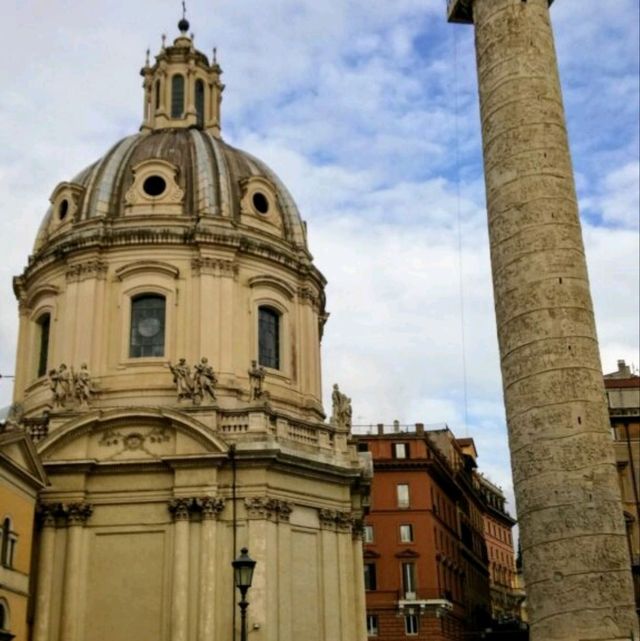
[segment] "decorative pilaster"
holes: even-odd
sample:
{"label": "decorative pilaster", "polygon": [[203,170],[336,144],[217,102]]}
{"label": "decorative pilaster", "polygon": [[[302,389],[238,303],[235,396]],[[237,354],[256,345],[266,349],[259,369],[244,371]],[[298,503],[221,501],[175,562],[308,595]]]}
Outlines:
{"label": "decorative pilaster", "polygon": [[67,527],[67,535],[65,555],[65,566],[63,588],[61,621],[60,630],[60,637],[66,641],[77,641],[78,623],[80,613],[79,600],[79,592],[81,573],[81,560],[83,536],[83,529],[93,510],[92,504],[84,502],[74,502],[60,505],[59,514],[66,519]]}
{"label": "decorative pilaster", "polygon": [[56,514],[59,508],[58,504],[38,504],[36,512],[36,517],[40,527],[40,540],[38,566],[38,577],[36,599],[35,618],[33,632],[33,641],[48,641],[49,636],[53,582],[54,557],[56,530]]}
{"label": "decorative pilaster", "polygon": [[224,499],[212,497],[200,497],[194,501],[200,510],[202,517],[200,547],[200,596],[198,630],[198,641],[213,641],[215,633],[215,609],[213,605],[216,601],[215,589],[216,585],[216,574],[215,557],[217,526],[216,522],[223,510],[225,503]]}
{"label": "decorative pilaster", "polygon": [[172,587],[171,641],[187,641],[188,629],[188,622],[187,618],[188,610],[189,562],[189,525],[190,511],[193,504],[193,498],[175,498],[170,501],[168,507],[174,519],[174,561]]}

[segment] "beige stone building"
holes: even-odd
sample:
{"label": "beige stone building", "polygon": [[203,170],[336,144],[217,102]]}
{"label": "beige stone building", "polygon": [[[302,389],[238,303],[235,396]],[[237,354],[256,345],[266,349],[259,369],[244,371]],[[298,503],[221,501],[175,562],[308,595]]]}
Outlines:
{"label": "beige stone building", "polygon": [[13,283],[19,303],[20,324],[14,400],[23,407],[22,423],[33,437],[51,483],[41,494],[32,636],[33,641],[228,641],[239,624],[230,563],[245,545],[257,564],[249,599],[250,638],[254,641],[362,641],[366,636],[360,522],[368,480],[365,463],[348,442],[349,400],[337,391],[333,419],[326,422],[321,399],[320,341],[326,319],[324,281],[308,250],[305,225],[287,189],[262,161],[225,143],[220,134],[221,68],[194,47],[183,19],[178,37],[142,68],[144,116],[140,132],[118,142],[93,164],[55,188],[26,269]]}

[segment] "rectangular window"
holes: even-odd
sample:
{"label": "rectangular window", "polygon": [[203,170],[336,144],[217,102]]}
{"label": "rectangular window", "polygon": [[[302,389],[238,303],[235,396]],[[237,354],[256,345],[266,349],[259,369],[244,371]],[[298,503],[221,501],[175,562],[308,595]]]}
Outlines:
{"label": "rectangular window", "polygon": [[409,489],[409,484],[398,484],[397,487],[397,504],[399,508],[408,508],[410,504]]}
{"label": "rectangular window", "polygon": [[414,599],[416,594],[416,584],[415,563],[411,562],[406,563],[402,563],[402,577],[403,591],[406,599]]}
{"label": "rectangular window", "polygon": [[129,356],[133,358],[146,357],[160,357],[164,355],[165,330],[165,297],[158,295],[146,294],[131,300],[131,323]]}
{"label": "rectangular window", "polygon": [[280,314],[275,310],[268,307],[259,307],[258,331],[259,335],[259,365],[275,369],[280,369]]}
{"label": "rectangular window", "polygon": [[374,563],[364,563],[364,576],[365,590],[372,591],[376,590],[376,567]]}
{"label": "rectangular window", "polygon": [[400,541],[404,543],[408,543],[413,542],[413,529],[411,524],[401,524],[400,527]]}
{"label": "rectangular window", "polygon": [[378,636],[379,632],[378,621],[378,615],[367,614],[366,620],[367,626],[367,636]]}
{"label": "rectangular window", "polygon": [[408,453],[408,444],[404,443],[393,443],[393,452],[394,458],[399,459],[403,459],[408,458],[409,454]]}
{"label": "rectangular window", "polygon": [[374,540],[374,533],[373,526],[369,525],[365,525],[363,531],[363,538],[365,543],[372,543]]}
{"label": "rectangular window", "polygon": [[405,633],[408,635],[418,635],[418,616],[414,614],[410,614],[405,616]]}

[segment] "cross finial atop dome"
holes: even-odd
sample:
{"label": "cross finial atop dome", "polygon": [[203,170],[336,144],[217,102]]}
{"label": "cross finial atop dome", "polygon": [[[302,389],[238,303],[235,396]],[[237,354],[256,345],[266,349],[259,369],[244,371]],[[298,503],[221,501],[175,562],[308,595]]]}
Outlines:
{"label": "cross finial atop dome", "polygon": [[178,28],[183,35],[187,33],[189,29],[190,24],[186,18],[186,2],[183,0],[182,5],[183,12],[182,13],[182,17],[178,24]]}

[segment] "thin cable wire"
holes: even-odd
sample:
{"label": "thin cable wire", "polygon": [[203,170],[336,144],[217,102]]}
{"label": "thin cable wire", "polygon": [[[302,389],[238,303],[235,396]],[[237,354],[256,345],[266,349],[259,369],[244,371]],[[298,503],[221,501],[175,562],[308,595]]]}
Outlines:
{"label": "thin cable wire", "polygon": [[461,201],[460,174],[459,126],[458,121],[459,112],[458,79],[458,31],[455,27],[453,31],[454,45],[454,118],[455,140],[455,159],[457,211],[458,257],[459,281],[459,298],[462,369],[463,379],[464,411],[464,429],[465,437],[469,437],[468,428],[468,389],[466,355],[465,318],[463,269],[463,255]]}

